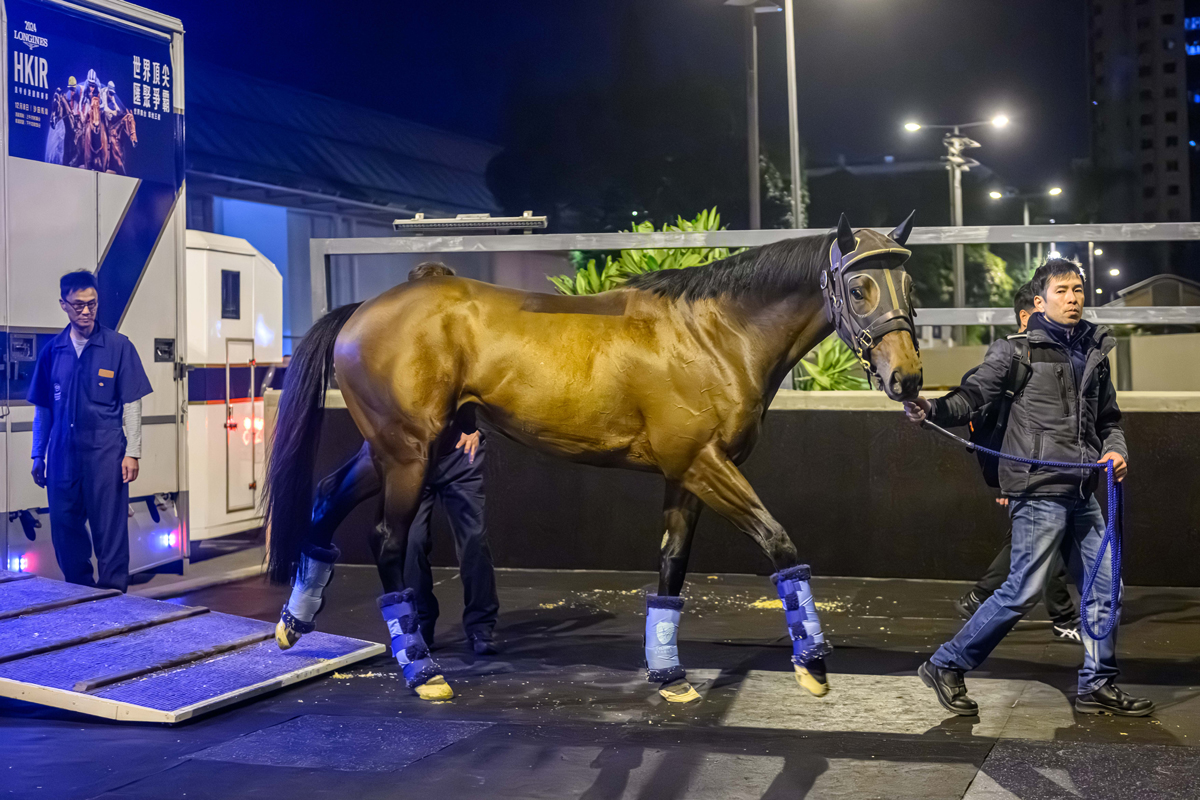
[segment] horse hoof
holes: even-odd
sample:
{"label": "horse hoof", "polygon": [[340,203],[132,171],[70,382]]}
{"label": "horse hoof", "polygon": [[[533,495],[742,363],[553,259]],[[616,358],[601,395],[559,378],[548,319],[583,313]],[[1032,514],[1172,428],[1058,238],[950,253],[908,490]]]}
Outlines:
{"label": "horse hoof", "polygon": [[818,679],[804,667],[796,665],[795,670],[796,680],[801,687],[816,697],[822,697],[829,693],[830,688],[827,680],[823,681]]}
{"label": "horse hoof", "polygon": [[285,650],[289,649],[296,644],[299,639],[301,634],[293,629],[286,625],[284,621],[280,619],[275,629],[275,639],[280,649]]}
{"label": "horse hoof", "polygon": [[413,688],[421,700],[432,701],[444,701],[452,699],[455,696],[453,690],[446,681],[442,675],[435,675],[424,683]]}
{"label": "horse hoof", "polygon": [[684,679],[683,679],[664,685],[658,690],[660,695],[669,702],[683,704],[702,699],[701,697],[692,686],[689,682]]}

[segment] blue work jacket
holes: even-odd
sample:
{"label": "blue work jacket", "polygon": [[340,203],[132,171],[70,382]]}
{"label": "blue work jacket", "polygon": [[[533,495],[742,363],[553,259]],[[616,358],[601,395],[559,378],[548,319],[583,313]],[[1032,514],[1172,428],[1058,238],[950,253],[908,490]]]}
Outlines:
{"label": "blue work jacket", "polygon": [[71,480],[85,475],[89,469],[124,457],[126,443],[122,427],[124,406],[151,393],[152,389],[136,349],[126,337],[98,324],[82,353],[77,357],[68,326],[39,353],[27,399],[30,403],[50,410],[53,418],[47,460],[47,478],[56,481]]}

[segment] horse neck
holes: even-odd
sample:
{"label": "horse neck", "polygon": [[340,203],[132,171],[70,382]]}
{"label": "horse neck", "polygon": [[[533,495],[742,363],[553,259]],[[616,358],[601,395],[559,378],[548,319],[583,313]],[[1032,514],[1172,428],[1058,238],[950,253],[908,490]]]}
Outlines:
{"label": "horse neck", "polygon": [[823,300],[819,288],[814,285],[795,292],[782,298],[754,302],[738,301],[737,314],[752,334],[758,345],[754,359],[755,367],[768,387],[776,386],[802,357],[833,331],[833,327],[825,318]]}

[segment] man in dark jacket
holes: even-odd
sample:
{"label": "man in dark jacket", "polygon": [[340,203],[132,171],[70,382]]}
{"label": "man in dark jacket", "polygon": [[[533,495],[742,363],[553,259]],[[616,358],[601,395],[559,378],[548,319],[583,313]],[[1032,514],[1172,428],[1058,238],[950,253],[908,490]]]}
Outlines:
{"label": "man in dark jacket", "polygon": [[[1055,639],[1081,643],[1080,625],[1075,605],[1067,587],[1067,575],[1061,554],[1056,552],[1052,557],[1053,565],[1049,571],[1044,590],[1043,599],[1046,609],[1052,620],[1052,634]],[[964,619],[970,619],[984,601],[998,590],[1008,576],[1011,563],[1012,541],[1012,532],[1010,528],[1004,545],[996,555],[985,574],[970,591],[955,601],[955,607]],[[1031,283],[1026,283],[1019,288],[1014,296],[1013,308],[1018,327],[1017,334],[1024,334],[1031,317],[1036,311]],[[1009,497],[999,497],[996,502],[1006,508],[1009,504]],[[992,348],[1002,347],[1000,342],[994,342]],[[963,381],[975,372],[973,369]]]}
{"label": "man in dark jacket", "polygon": [[[1120,603],[1111,605],[1111,560],[1098,558],[1105,525],[1095,494],[1098,472],[1035,466],[1001,459],[998,472],[1002,492],[1008,499],[1012,525],[1012,557],[1008,579],[977,611],[953,639],[942,646],[917,672],[947,710],[966,717],[978,714],[978,706],[967,694],[963,673],[978,666],[1022,616],[1036,603],[1052,564],[1052,553],[1061,549],[1077,587],[1099,562],[1092,597],[1082,611],[1094,629],[1111,616],[1120,617]],[[1035,272],[1032,283],[1037,311],[1027,325],[1031,377],[1012,405],[1002,449],[1006,453],[1031,459],[1075,463],[1113,461],[1117,480],[1125,478],[1127,451],[1107,358],[1116,343],[1109,330],[1082,320],[1085,291],[1079,266],[1062,259],[1050,259]],[[918,423],[927,418],[940,425],[962,425],[973,411],[1002,394],[1014,347],[1007,339],[990,350],[984,364],[954,393],[932,401],[921,399],[904,403],[908,419]],[[1155,710],[1151,700],[1130,696],[1116,686],[1116,625],[1107,638],[1098,641],[1083,633],[1085,656],[1079,675],[1076,711],[1141,717]]]}

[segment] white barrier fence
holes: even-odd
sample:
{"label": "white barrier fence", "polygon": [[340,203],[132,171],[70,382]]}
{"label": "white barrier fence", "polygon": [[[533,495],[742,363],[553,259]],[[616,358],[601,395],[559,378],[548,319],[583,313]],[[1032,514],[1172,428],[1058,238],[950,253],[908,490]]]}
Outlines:
{"label": "white barrier fence", "polygon": [[[325,315],[330,295],[330,258],[334,256],[405,254],[529,252],[568,252],[574,250],[597,250],[695,248],[714,247],[735,248],[759,246],[797,237],[828,234],[826,229],[775,229],[767,230],[727,230],[684,233],[627,233],[319,238],[310,239],[310,277],[313,320]],[[985,243],[998,244],[1089,242],[1139,242],[1200,241],[1200,222],[1127,224],[924,227],[914,229],[907,243],[912,246]],[[1200,306],[1155,307],[1099,307],[1086,311],[1088,320],[1106,324],[1200,324]],[[1011,308],[918,309],[918,325],[1011,325]],[[886,234],[890,229],[876,229]]]}

